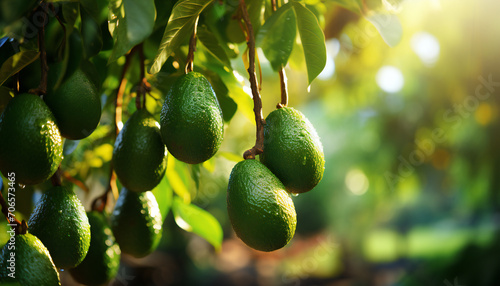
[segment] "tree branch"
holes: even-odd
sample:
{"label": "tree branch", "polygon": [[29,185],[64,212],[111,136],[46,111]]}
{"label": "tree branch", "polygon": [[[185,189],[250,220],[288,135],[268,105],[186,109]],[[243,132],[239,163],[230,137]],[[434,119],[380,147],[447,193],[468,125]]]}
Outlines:
{"label": "tree branch", "polygon": [[[130,66],[131,60],[133,54],[136,50],[136,45],[126,56],[126,58],[120,78],[120,83],[116,93],[114,115],[114,142],[120,131],[120,127],[122,120],[122,112],[123,96],[125,89],[127,83],[126,74]],[[102,212],[107,204],[108,193],[112,191],[116,198],[117,193],[116,178],[113,168],[112,161],[110,164],[110,172],[108,185],[106,191],[100,196],[95,199],[92,203],[92,210],[96,210]]]}
{"label": "tree branch", "polygon": [[27,227],[26,223],[25,221],[21,222],[15,218],[15,215],[11,213],[8,209],[9,207],[5,200],[1,191],[0,192],[0,200],[1,210],[6,219],[7,219],[9,226],[11,226],[14,231],[15,231],[16,235],[18,234],[22,234],[26,233]]}
{"label": "tree branch", "polygon": [[51,182],[53,186],[61,186],[62,184],[61,177],[61,173],[60,164],[58,168],[56,171],[52,176],[51,178]]}
{"label": "tree branch", "polygon": [[31,93],[39,95],[43,95],[46,93],[47,89],[48,70],[49,70],[47,63],[47,58],[45,46],[45,24],[47,20],[47,15],[45,11],[43,11],[43,7],[41,5],[48,5],[43,3],[42,2],[38,10],[42,12],[42,25],[39,26],[38,33],[38,45],[40,54],[41,72],[41,77],[39,85],[37,88],[30,90],[30,94]]}
{"label": "tree branch", "polygon": [[[142,43],[137,46],[136,46],[139,54],[140,68],[140,82],[138,83],[136,101],[136,105],[137,109],[145,108],[146,102],[146,94],[150,93],[151,89],[151,85],[148,82],[146,78],[145,71],[145,59],[143,49],[143,45]],[[141,101],[141,97],[142,99],[142,104]]]}
{"label": "tree branch", "polygon": [[[285,75],[284,67],[281,67],[279,71],[280,83],[281,95],[281,99],[280,103],[278,103],[276,107],[279,108],[286,107],[288,104],[287,82],[286,73]],[[276,12],[277,8],[276,0],[272,0],[271,2],[272,10]]]}
{"label": "tree branch", "polygon": [[189,49],[187,58],[186,62],[187,61],[185,69],[185,72],[186,74],[193,71],[194,51],[195,53],[196,47],[196,40],[197,26],[199,18],[199,15],[196,20],[194,25],[194,29],[192,35],[190,39],[189,45]]}
{"label": "tree branch", "polygon": [[255,70],[255,39],[253,29],[246,6],[245,2],[244,0],[240,0],[240,7],[242,14],[242,18],[245,24],[247,32],[247,42],[249,57],[249,66],[247,70],[248,71],[254,105],[254,110],[256,125],[256,141],[254,146],[243,154],[244,159],[255,159],[255,156],[263,152],[264,131],[263,127],[265,123],[262,113],[262,105],[261,96],[260,96],[257,78]]}

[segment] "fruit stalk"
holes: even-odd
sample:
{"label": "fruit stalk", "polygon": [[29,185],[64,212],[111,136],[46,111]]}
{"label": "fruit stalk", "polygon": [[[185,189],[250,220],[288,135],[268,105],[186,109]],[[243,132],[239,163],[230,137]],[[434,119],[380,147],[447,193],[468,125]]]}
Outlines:
{"label": "fruit stalk", "polygon": [[192,35],[190,39],[189,45],[189,49],[188,53],[186,66],[185,68],[185,72],[186,74],[193,71],[194,51],[195,53],[196,47],[196,40],[197,26],[199,18],[199,15],[196,19],[194,26],[194,29]]}
{"label": "fruit stalk", "polygon": [[56,172],[52,175],[51,180],[52,185],[55,186],[61,186],[62,184],[61,177],[61,173],[60,164]]}
{"label": "fruit stalk", "polygon": [[[122,110],[123,96],[127,82],[126,74],[130,66],[132,54],[136,51],[135,46],[126,57],[125,63],[120,77],[120,82],[115,100],[114,117],[114,142],[117,136],[120,131],[120,124],[122,121]],[[116,199],[118,196],[118,189],[116,183],[116,176],[113,170],[113,166],[111,161],[110,166],[110,171],[108,186],[105,192],[100,196],[95,199],[92,203],[92,210],[96,210],[102,212],[107,203],[108,194],[111,190]],[[99,205],[98,203],[102,203]]]}
{"label": "fruit stalk", "polygon": [[261,97],[259,91],[256,73],[255,70],[255,39],[253,29],[246,6],[245,2],[244,0],[240,0],[240,6],[242,13],[242,17],[244,22],[246,26],[247,34],[247,42],[249,57],[249,66],[247,70],[249,75],[249,79],[251,86],[252,94],[254,105],[254,110],[256,125],[256,142],[254,146],[250,149],[244,152],[243,159],[255,159],[255,156],[263,152],[264,131],[263,127],[265,123],[262,113],[262,104]]}
{"label": "fruit stalk", "polygon": [[[45,45],[45,25],[40,25],[38,31],[38,45],[40,54],[41,72],[41,77],[39,86],[35,89],[29,91],[37,95],[42,95],[46,93],[47,87],[48,72],[49,68],[48,68],[46,52]],[[42,23],[47,23],[47,15],[42,6],[43,5],[48,5],[42,2],[38,10],[42,12]]]}
{"label": "fruit stalk", "polygon": [[[286,107],[288,104],[287,82],[287,80],[285,72],[284,67],[281,67],[278,73],[279,73],[280,81],[281,95],[281,99],[280,103],[278,103],[276,107],[279,108]],[[277,7],[276,0],[272,0],[271,3],[272,9],[274,13],[277,9]]]}
{"label": "fruit stalk", "polygon": [[27,227],[25,229],[24,226],[26,224],[23,224],[18,220],[15,217],[8,209],[9,207],[4,198],[2,192],[0,192],[0,200],[1,210],[3,214],[14,231],[15,231],[16,235],[21,233],[25,233],[27,231],[25,231]]}
{"label": "fruit stalk", "polygon": [[[140,81],[138,85],[136,100],[136,105],[137,109],[145,108],[146,104],[146,94],[150,92],[151,91],[151,87],[146,78],[145,71],[145,58],[143,48],[143,43],[142,43],[138,45],[133,49],[137,49],[139,54],[140,68]],[[142,99],[142,104],[141,101],[141,97]]]}

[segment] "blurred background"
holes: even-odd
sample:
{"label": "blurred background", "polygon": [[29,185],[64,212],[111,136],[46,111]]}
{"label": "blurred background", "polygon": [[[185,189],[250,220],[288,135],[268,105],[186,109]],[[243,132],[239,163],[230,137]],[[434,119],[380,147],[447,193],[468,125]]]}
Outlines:
{"label": "blurred background", "polygon": [[[303,112],[317,129],[324,147],[326,166],[323,180],[313,191],[294,197],[298,220],[297,231],[291,243],[283,249],[270,253],[255,251],[246,246],[235,236],[228,219],[225,199],[229,173],[241,154],[254,144],[254,125],[246,115],[238,111],[226,126],[224,142],[218,155],[196,170],[196,180],[191,177],[192,168],[170,158],[167,176],[176,194],[188,193],[193,203],[211,213],[221,224],[224,237],[220,251],[195,234],[179,229],[171,211],[165,219],[163,238],[158,250],[147,258],[135,259],[124,255],[118,276],[110,285],[447,285],[497,285],[500,280],[500,216],[500,120],[500,23],[498,19],[500,4],[497,0],[410,0],[399,3],[383,0],[383,4],[395,11],[403,29],[399,44],[390,47],[366,18],[337,5],[321,6],[319,1],[309,0],[318,7],[324,7],[320,21],[327,39],[328,63],[319,77],[308,88],[302,54],[295,48],[286,69],[291,106]],[[109,130],[105,125],[86,141],[82,140],[74,152],[66,156],[66,169],[74,176],[84,178],[91,191],[74,188],[88,209],[93,199],[104,190],[112,146],[105,141],[94,143]],[[273,110],[279,99],[279,78],[260,52],[263,77],[262,91],[264,117]],[[18,192],[18,204],[19,216],[28,217],[34,201],[40,196],[40,189]],[[231,60],[237,77],[247,78],[241,58]],[[71,277],[62,272],[62,285],[74,285]],[[0,241],[7,241],[6,231],[0,231]]]}

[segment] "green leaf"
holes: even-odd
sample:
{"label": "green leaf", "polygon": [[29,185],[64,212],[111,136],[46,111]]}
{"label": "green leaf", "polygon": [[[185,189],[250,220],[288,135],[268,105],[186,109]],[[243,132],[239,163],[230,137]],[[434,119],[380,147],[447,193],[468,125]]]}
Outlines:
{"label": "green leaf", "polygon": [[101,30],[98,24],[94,18],[84,9],[80,9],[81,17],[81,30],[83,46],[84,52],[87,59],[98,54],[102,47],[102,37]]}
{"label": "green leaf", "polygon": [[234,153],[222,151],[219,151],[217,154],[227,159],[228,160],[235,162],[239,162],[243,160],[244,159],[242,155],[239,155]]}
{"label": "green leaf", "polygon": [[211,55],[213,56],[223,64],[231,70],[231,64],[229,59],[223,47],[219,43],[219,42],[215,36],[205,25],[200,25],[197,30],[197,36],[199,40]]}
{"label": "green leaf", "polygon": [[12,98],[11,94],[11,90],[9,88],[2,86],[0,86],[0,114],[1,114],[9,102]]}
{"label": "green leaf", "polygon": [[299,33],[301,40],[307,67],[308,79],[309,86],[313,80],[321,73],[326,64],[326,48],[324,35],[314,14],[301,4],[297,2],[292,2],[295,13],[297,18],[297,22]]}
{"label": "green leaf", "polygon": [[215,92],[223,114],[223,118],[225,122],[229,122],[234,115],[237,109],[237,105],[233,99],[229,95],[229,90],[220,77],[219,74],[210,70],[204,70],[203,73],[209,81],[213,88]]}
{"label": "green leaf", "polygon": [[35,51],[22,51],[15,54],[7,59],[2,65],[0,69],[0,85],[2,85],[8,78],[22,70],[25,67],[34,61],[39,57],[39,52]]}
{"label": "green leaf", "polygon": [[286,65],[292,51],[296,36],[297,31],[295,14],[292,9],[292,4],[288,3],[279,8],[272,16],[268,18],[260,30],[256,40],[256,45],[261,47],[266,57],[270,62],[273,70],[277,71]]}
{"label": "green leaf", "polygon": [[152,74],[158,73],[163,65],[171,54],[176,49],[187,39],[192,35],[195,23],[201,12],[210,4],[215,0],[179,0],[174,7],[168,22],[156,56],[151,67],[149,72]]}
{"label": "green leaf", "polygon": [[174,197],[172,208],[176,224],[181,228],[189,232],[193,232],[206,240],[214,246],[216,250],[220,250],[223,237],[222,227],[215,217],[208,212],[192,204],[186,204],[178,197]]}
{"label": "green leaf", "polygon": [[200,178],[200,164],[193,164],[195,165],[190,165],[191,175],[192,178],[195,183],[196,189],[197,190],[199,190]]}
{"label": "green leaf", "polygon": [[173,191],[167,180],[166,176],[164,176],[160,183],[152,190],[152,192],[156,198],[163,219],[167,219],[166,218],[170,209],[172,205],[173,197]]}
{"label": "green leaf", "polygon": [[359,13],[361,12],[361,7],[362,3],[361,0],[335,0],[332,2],[335,2],[348,9],[354,12]]}
{"label": "green leaf", "polygon": [[112,62],[124,55],[132,48],[136,45],[142,42],[151,35],[154,26],[156,15],[154,0],[143,0],[139,1],[133,0],[113,0],[109,1],[108,27],[113,38],[114,44],[112,53],[108,62]]}
{"label": "green leaf", "polygon": [[396,46],[401,40],[403,32],[401,23],[400,23],[399,19],[396,15],[392,14],[384,14],[380,13],[378,14],[374,14],[365,18],[372,23],[378,31],[382,37],[385,42],[391,47]]}
{"label": "green leaf", "polygon": [[191,195],[188,188],[183,180],[180,175],[176,167],[176,163],[180,162],[175,159],[172,155],[169,155],[167,163],[167,168],[165,177],[167,178],[169,184],[175,193],[180,197],[187,203],[191,203]]}

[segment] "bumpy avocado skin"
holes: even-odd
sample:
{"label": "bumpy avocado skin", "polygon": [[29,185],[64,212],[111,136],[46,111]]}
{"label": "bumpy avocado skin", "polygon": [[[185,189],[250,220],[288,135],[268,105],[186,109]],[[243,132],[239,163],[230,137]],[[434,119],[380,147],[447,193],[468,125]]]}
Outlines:
{"label": "bumpy avocado skin", "polygon": [[136,111],[127,121],[117,137],[114,147],[113,154],[113,166],[118,177],[123,186],[130,190],[137,192],[144,192],[152,189],[159,184],[165,173],[167,164],[166,148],[162,141],[158,122],[152,116],[147,110],[143,109]]}
{"label": "bumpy avocado skin", "polygon": [[260,161],[270,169],[283,183],[289,192],[296,193],[303,193],[312,190],[321,180],[323,176],[325,163],[322,143],[315,129],[306,117],[300,112],[292,108],[285,107],[271,112],[266,119],[266,124],[264,128],[264,153],[260,155]]}
{"label": "bumpy avocado skin", "polygon": [[162,233],[162,225],[163,221],[161,215],[156,199],[151,191],[139,193],[133,192],[125,188],[122,188],[111,217],[111,228],[119,245],[122,252],[133,256],[139,258],[146,256],[154,251],[157,247],[161,239]]}
{"label": "bumpy avocado skin", "polygon": [[70,269],[70,272],[74,279],[80,283],[87,285],[100,285],[109,281],[116,276],[119,268],[121,253],[120,249],[111,230],[105,216],[101,213],[96,211],[87,212],[87,214],[91,228],[91,238],[90,247],[86,257],[76,268]]}
{"label": "bumpy avocado skin", "polygon": [[229,217],[234,230],[237,235],[244,243],[253,248],[262,251],[273,251],[283,247],[291,240],[295,232],[296,226],[296,214],[293,202],[282,183],[263,164],[256,160],[245,160],[236,164],[231,173],[228,185],[227,196],[227,205]]}
{"label": "bumpy avocado skin", "polygon": [[48,249],[55,264],[58,268],[67,269],[75,267],[82,262],[87,254],[90,244],[90,226],[83,206],[74,192],[61,186],[54,186],[43,194],[31,215],[28,224],[30,233],[38,237]]}
{"label": "bumpy avocado skin", "polygon": [[[31,234],[28,233],[16,236],[13,244],[6,244],[2,249],[0,256],[0,285],[11,285],[34,286],[51,286],[60,285],[59,275],[55,266],[47,249],[39,239]],[[9,267],[14,266],[14,278],[8,275],[11,273]],[[14,265],[8,260],[14,260]]]}
{"label": "bumpy avocado skin", "polygon": [[10,100],[6,108],[0,117],[0,171],[7,177],[9,173],[13,173],[18,183],[23,184],[38,184],[50,178],[56,171],[63,158],[63,145],[61,135],[56,123],[56,119],[48,107],[40,97],[32,94],[19,94]]}
{"label": "bumpy avocado skin", "polygon": [[96,128],[99,123],[101,115],[101,103],[97,89],[82,70],[77,70],[56,90],[48,93],[44,96],[44,100],[54,114],[62,136],[69,139],[76,140],[82,139],[88,137]]}
{"label": "bumpy avocado skin", "polygon": [[160,120],[163,141],[166,145],[169,152],[176,158],[181,161],[191,164],[196,164],[201,163],[209,159],[218,151],[223,139],[223,121],[222,112],[215,94],[209,82],[202,74],[195,72],[191,72],[180,77],[174,84],[168,93],[162,108]]}

